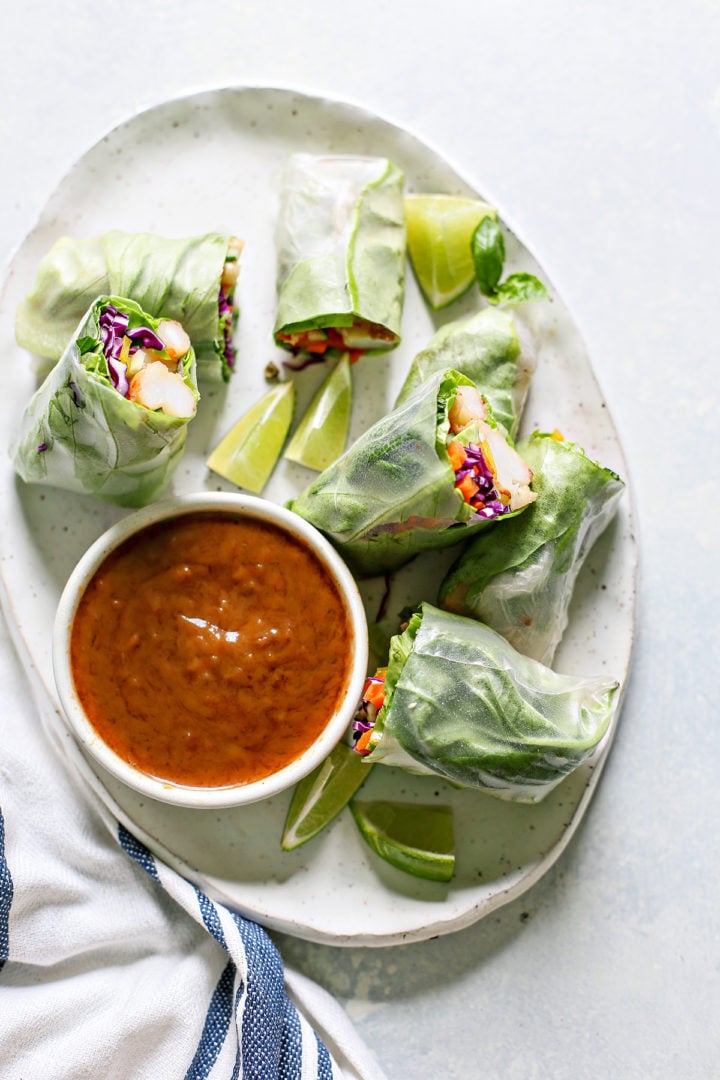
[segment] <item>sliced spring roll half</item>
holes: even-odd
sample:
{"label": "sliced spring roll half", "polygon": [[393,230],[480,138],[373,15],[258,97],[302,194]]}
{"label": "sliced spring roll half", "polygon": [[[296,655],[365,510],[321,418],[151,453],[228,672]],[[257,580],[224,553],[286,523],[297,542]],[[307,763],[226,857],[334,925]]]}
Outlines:
{"label": "sliced spring roll half", "polygon": [[243,241],[216,233],[181,239],[170,239],[151,234],[113,231],[88,241],[64,236],[56,242],[40,264],[32,292],[20,303],[16,316],[16,339],[21,346],[53,363],[62,355],[78,323],[98,295],[111,295],[133,299],[148,314],[180,321],[193,343],[200,378],[228,380],[234,365],[233,330],[236,314],[234,299]]}
{"label": "sliced spring roll half", "polygon": [[278,259],[277,313],[274,331],[276,343],[291,350],[321,354],[333,347],[358,353],[370,350],[387,349],[398,344],[404,296],[406,234],[403,201],[404,174],[386,158],[294,154],[290,158],[283,177],[276,235]]}
{"label": "sliced spring roll half", "polygon": [[396,402],[400,404],[417,386],[436,372],[452,368],[464,374],[480,387],[491,405],[495,420],[504,427],[512,439],[516,437],[530,382],[537,365],[536,349],[530,330],[516,314],[494,308],[487,308],[470,317],[451,322],[440,328],[427,345],[413,360]]}
{"label": "sliced spring roll half", "polygon": [[398,766],[414,773],[438,775],[458,786],[474,788],[508,800],[537,803],[559,782],[592,755],[610,726],[618,683],[604,677],[590,678],[562,675],[516,652],[503,637],[482,623],[442,611],[424,602],[400,634],[391,639],[387,669],[380,669],[367,684],[354,727],[355,746],[369,764]]}
{"label": "sliced spring roll half", "polygon": [[615,515],[625,485],[618,475],[590,459],[581,447],[554,434],[536,432],[517,447],[533,471],[533,489],[539,497],[532,507],[503,530],[502,544],[486,542],[491,538],[480,536],[473,540],[447,574],[439,589],[439,603],[443,608],[481,620],[502,634],[518,651],[549,666],[568,622],[568,610],[578,573],[592,545]]}
{"label": "sliced spring roll half", "polygon": [[23,480],[88,494],[129,508],[145,505],[159,495],[178,464],[185,444],[188,422],[195,414],[198,397],[194,353],[188,336],[177,321],[154,318],[132,301],[121,297],[100,297],[91,305],[60,360],[31,399],[23,415],[12,451],[14,467]]}
{"label": "sliced spring roll half", "polygon": [[512,517],[536,499],[530,488],[532,472],[496,424],[489,406],[470,379],[450,369],[428,379],[396,409],[374,425],[288,505],[330,538],[358,575],[366,576],[394,571],[423,550],[441,548],[460,542],[492,522]]}

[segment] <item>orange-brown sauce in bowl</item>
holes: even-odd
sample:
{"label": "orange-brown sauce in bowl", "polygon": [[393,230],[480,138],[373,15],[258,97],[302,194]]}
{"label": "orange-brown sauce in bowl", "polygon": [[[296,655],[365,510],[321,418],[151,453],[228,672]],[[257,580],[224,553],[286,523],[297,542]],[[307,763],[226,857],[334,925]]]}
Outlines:
{"label": "orange-brown sauce in bowl", "polygon": [[145,773],[176,784],[215,787],[247,783],[271,775],[300,756],[321,733],[347,688],[352,664],[352,629],[342,596],[327,569],[309,547],[270,522],[221,513],[195,512],[154,524],[127,539],[105,559],[88,584],[78,605],[71,631],[70,661],[75,691],[92,726],[118,756]]}

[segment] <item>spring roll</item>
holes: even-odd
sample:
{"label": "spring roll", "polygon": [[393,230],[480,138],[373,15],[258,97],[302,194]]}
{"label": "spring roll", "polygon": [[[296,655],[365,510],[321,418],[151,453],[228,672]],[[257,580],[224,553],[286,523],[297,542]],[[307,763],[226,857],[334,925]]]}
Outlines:
{"label": "spring roll", "polygon": [[233,330],[236,313],[234,297],[243,242],[215,233],[184,239],[169,239],[150,234],[134,234],[112,231],[88,241],[67,237],[59,239],[40,263],[33,290],[19,305],[16,317],[16,339],[21,346],[47,360],[43,372],[62,355],[79,321],[99,294],[131,298],[148,314],[179,321],[192,339],[200,379],[228,380],[234,365]]}
{"label": "spring roll", "polygon": [[483,392],[490,404],[496,421],[505,428],[513,441],[516,437],[530,382],[537,365],[535,344],[528,328],[516,314],[496,308],[486,308],[473,316],[449,323],[440,328],[427,345],[413,360],[396,402],[400,404],[424,380],[439,371],[452,368],[469,377]]}
{"label": "spring roll", "polygon": [[57,364],[33,396],[23,414],[12,452],[14,467],[23,480],[89,494],[121,506],[139,507],[158,497],[178,464],[185,444],[188,422],[195,414],[198,397],[194,353],[188,336],[177,321],[154,318],[132,301],[121,297],[100,297],[92,304]]}
{"label": "spring roll", "polygon": [[318,476],[289,506],[330,538],[358,575],[365,576],[394,571],[423,550],[441,548],[460,542],[493,522],[512,518],[536,498],[530,487],[532,472],[495,423],[491,408],[470,379],[450,369],[428,379],[396,409],[367,430],[335,463]]}
{"label": "spring roll", "polygon": [[577,444],[563,440],[561,435],[536,432],[517,447],[533,471],[533,489],[538,497],[536,503],[503,530],[502,544],[492,543],[489,536],[475,538],[447,574],[439,590],[439,603],[443,608],[481,620],[503,635],[518,651],[549,666],[567,625],[569,605],[578,573],[592,545],[615,515],[624,486],[617,474],[591,460]]}
{"label": "spring roll", "polygon": [[607,730],[613,713],[617,682],[604,677],[590,678],[562,675],[518,653],[504,638],[482,623],[442,611],[424,602],[410,619],[406,629],[391,640],[387,665],[368,681],[354,727],[355,748],[369,764],[394,765],[415,773],[438,775],[458,786],[474,788],[511,801],[537,802],[593,754]]}
{"label": "spring roll", "polygon": [[393,347],[399,343],[404,293],[406,235],[403,201],[404,173],[385,158],[295,154],[290,157],[283,180],[276,236],[278,257],[277,312],[274,333],[276,342],[287,349],[321,354],[334,347],[356,353]]}

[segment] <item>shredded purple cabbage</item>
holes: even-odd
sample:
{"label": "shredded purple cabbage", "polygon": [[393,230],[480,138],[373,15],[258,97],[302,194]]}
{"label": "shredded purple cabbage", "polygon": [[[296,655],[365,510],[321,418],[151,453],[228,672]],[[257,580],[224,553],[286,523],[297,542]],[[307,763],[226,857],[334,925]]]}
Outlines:
{"label": "shredded purple cabbage", "polygon": [[353,723],[351,735],[354,743],[358,741],[362,734],[375,727],[374,721],[372,722],[355,719]]}
{"label": "shredded purple cabbage", "polygon": [[142,326],[126,331],[126,335],[134,343],[130,350],[131,354],[138,346],[144,349],[152,349],[158,351],[162,351],[165,347],[164,342],[160,339],[156,333],[146,326]]}
{"label": "shredded purple cabbage", "polygon": [[490,520],[509,512],[510,507],[502,503],[495,485],[495,477],[485,458],[481,448],[476,444],[472,443],[462,449],[466,452],[463,464],[455,472],[457,484],[461,482],[466,476],[471,476],[472,480],[478,485],[479,489],[469,500],[469,504],[479,517]]}
{"label": "shredded purple cabbage", "polygon": [[127,365],[120,360],[106,354],[106,359],[110,376],[114,387],[122,396],[126,397],[129,390],[129,382],[127,376]]}
{"label": "shredded purple cabbage", "polygon": [[143,325],[129,330],[129,315],[118,311],[113,305],[109,304],[104,307],[99,317],[100,338],[112,383],[121,395],[126,397],[129,390],[129,382],[127,376],[127,365],[119,359],[123,344],[123,339],[126,335],[131,341],[129,352],[130,356],[140,348],[162,351],[165,347],[163,342],[153,330]]}
{"label": "shredded purple cabbage", "polygon": [[353,720],[351,734],[353,742],[357,742],[361,736],[365,732],[373,729],[375,725],[375,719],[371,720],[359,715]]}
{"label": "shredded purple cabbage", "polygon": [[100,337],[112,384],[125,397],[128,391],[127,369],[126,364],[118,359],[122,346],[123,340],[128,328],[129,318],[126,314],[119,312],[113,305],[107,304],[99,316],[99,325]]}

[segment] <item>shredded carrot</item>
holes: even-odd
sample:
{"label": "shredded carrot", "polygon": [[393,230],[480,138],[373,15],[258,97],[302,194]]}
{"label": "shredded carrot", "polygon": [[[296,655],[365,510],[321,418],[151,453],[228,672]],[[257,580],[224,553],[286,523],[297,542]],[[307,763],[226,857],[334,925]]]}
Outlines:
{"label": "shredded carrot", "polygon": [[479,490],[479,485],[472,479],[470,475],[466,475],[460,482],[455,485],[462,495],[465,501],[469,503],[472,498]]}
{"label": "shredded carrot", "polygon": [[447,447],[447,451],[450,463],[454,471],[456,471],[461,468],[465,461],[466,453],[462,445],[455,441],[451,441]]}
{"label": "shredded carrot", "polygon": [[355,744],[355,750],[360,753],[369,753],[367,748],[374,730],[371,728],[361,734],[361,735]]}
{"label": "shredded carrot", "polygon": [[327,338],[329,346],[340,349],[344,349],[344,341],[340,332],[335,327],[330,327],[325,331],[327,334]]}
{"label": "shredded carrot", "polygon": [[301,346],[304,351],[314,354],[324,354],[329,346],[328,340],[323,340],[321,341],[310,341],[306,342]]}
{"label": "shredded carrot", "polygon": [[385,693],[385,687],[383,683],[369,681],[366,685],[363,695],[363,699],[379,709],[383,705]]}

